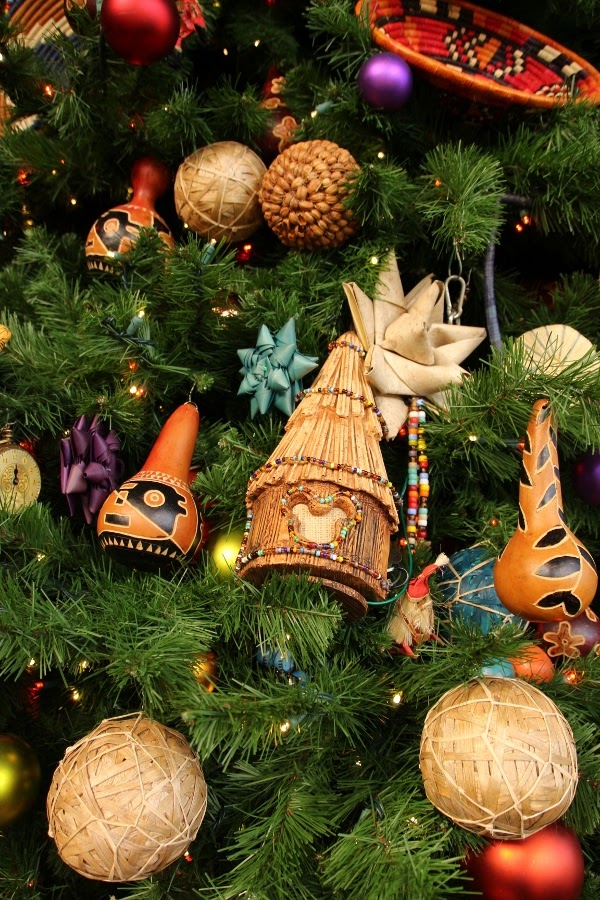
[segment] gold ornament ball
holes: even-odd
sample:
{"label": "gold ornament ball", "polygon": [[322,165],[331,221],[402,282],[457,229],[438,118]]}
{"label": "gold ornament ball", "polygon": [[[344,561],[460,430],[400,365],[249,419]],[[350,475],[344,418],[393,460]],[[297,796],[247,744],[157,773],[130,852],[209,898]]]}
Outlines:
{"label": "gold ornament ball", "polygon": [[0,351],[2,351],[12,336],[10,329],[4,325],[0,323]]}
{"label": "gold ornament ball", "polygon": [[34,802],[38,792],[41,774],[39,762],[33,749],[24,741],[15,735],[5,734],[0,736],[0,827],[10,824],[29,808]]}
{"label": "gold ornament ball", "polygon": [[246,240],[259,228],[263,221],[258,196],[259,189],[266,170],[264,163],[249,147],[235,141],[222,141],[205,146],[187,157],[180,166],[175,179],[174,194],[177,214],[186,226],[203,237],[216,240],[223,238],[236,242]]}
{"label": "gold ornament ball", "polygon": [[476,679],[449,691],[432,707],[425,720],[421,743],[420,763],[426,794],[436,808],[466,830],[500,840],[522,839],[553,823],[564,814],[572,802],[577,786],[577,761],[575,743],[569,725],[551,699],[530,683],[517,679],[488,677]]}
{"label": "gold ornament ball", "polygon": [[54,838],[61,859],[78,873],[92,880],[113,882],[136,881],[160,872],[184,854],[196,835],[205,814],[207,799],[206,785],[197,756],[180,733],[151,720],[140,713],[105,720],[86,736],[67,750],[54,775],[47,798],[47,809],[50,837]]}
{"label": "gold ornament ball", "polygon": [[285,246],[311,250],[335,248],[342,245],[359,230],[359,222],[345,204],[349,191],[348,184],[358,171],[358,164],[349,152],[331,141],[318,139],[294,144],[277,156],[264,176],[260,192],[260,201],[266,222]]}
{"label": "gold ornament ball", "polygon": [[244,535],[243,529],[236,529],[216,536],[211,547],[211,557],[217,569],[218,574],[223,577],[230,577],[234,575],[236,561]]}
{"label": "gold ornament ball", "polygon": [[214,651],[207,651],[206,653],[198,655],[195,660],[193,666],[193,671],[199,685],[209,693],[215,690],[218,671],[217,658]]}

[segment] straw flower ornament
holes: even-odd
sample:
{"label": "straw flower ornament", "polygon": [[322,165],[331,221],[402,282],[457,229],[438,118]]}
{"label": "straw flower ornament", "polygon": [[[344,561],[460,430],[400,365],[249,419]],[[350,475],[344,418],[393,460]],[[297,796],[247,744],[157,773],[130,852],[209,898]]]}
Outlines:
{"label": "straw flower ornament", "polygon": [[423,397],[441,407],[446,407],[443,390],[452,384],[460,384],[466,372],[459,364],[486,338],[485,328],[444,323],[444,284],[428,275],[405,296],[395,255],[390,253],[380,274],[373,299],[369,298],[356,283],[345,283],[343,287],[348,299],[356,331],[367,354],[365,360],[367,378],[373,390],[376,402],[389,428],[388,439],[393,439],[407,418],[409,406],[405,399],[414,396]]}

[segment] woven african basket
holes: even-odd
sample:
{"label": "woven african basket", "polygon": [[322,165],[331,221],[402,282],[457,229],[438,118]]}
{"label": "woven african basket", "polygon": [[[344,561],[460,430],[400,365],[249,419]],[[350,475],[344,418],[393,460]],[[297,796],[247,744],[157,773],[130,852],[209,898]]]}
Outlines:
{"label": "woven african basket", "polygon": [[105,720],[86,736],[67,750],[54,775],[47,798],[49,834],[55,841],[62,860],[80,874],[90,879],[109,882],[136,881],[161,871],[185,853],[196,834],[204,817],[207,800],[206,784],[197,756],[180,733],[148,719],[140,713]]}
{"label": "woven african basket", "polygon": [[550,107],[574,99],[600,104],[600,73],[585,60],[550,38],[512,19],[462,0],[450,4],[439,0],[372,0],[360,0],[355,8],[356,14],[369,16],[374,41],[380,47],[403,57],[437,86],[486,105],[506,106],[516,104],[532,107]]}
{"label": "woven african basket", "polygon": [[421,739],[420,764],[426,794],[436,808],[468,831],[502,840],[520,839],[533,834],[561,817],[573,801],[577,784],[577,762],[575,744],[570,727],[554,703],[539,689],[521,679],[477,678],[445,693],[427,714]]}
{"label": "woven african basket", "polygon": [[284,245],[311,250],[333,248],[343,244],[358,231],[359,222],[344,204],[348,194],[348,182],[358,170],[358,165],[350,153],[333,142],[325,140],[313,140],[294,144],[278,155],[269,168],[263,180],[260,192],[260,203],[267,223]]}
{"label": "woven african basket", "polygon": [[175,181],[174,192],[177,213],[187,227],[206,238],[217,240],[224,238],[234,241],[246,240],[259,228],[263,221],[258,198],[258,193],[266,168],[261,159],[248,146],[232,141],[223,141],[208,145],[196,151],[184,160],[178,170]]}
{"label": "woven african basket", "polygon": [[[18,0],[9,5],[8,15],[17,22],[22,30],[21,38],[25,45],[34,48],[39,55],[48,60],[55,57],[55,52],[51,46],[45,43],[44,37],[59,28],[65,35],[72,35],[73,32],[67,20],[64,9],[64,0]],[[6,94],[0,91],[0,124],[9,117],[12,104]]]}

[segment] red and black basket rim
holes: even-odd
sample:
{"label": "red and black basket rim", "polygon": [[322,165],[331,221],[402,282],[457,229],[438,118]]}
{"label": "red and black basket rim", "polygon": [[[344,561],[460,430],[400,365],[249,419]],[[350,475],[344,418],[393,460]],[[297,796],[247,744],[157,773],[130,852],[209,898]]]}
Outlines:
{"label": "red and black basket rim", "polygon": [[533,107],[552,107],[572,100],[600,104],[600,72],[584,59],[550,38],[513,19],[464,1],[424,0],[358,0],[355,10],[357,16],[367,16],[371,26],[373,39],[378,46],[399,55],[440,87],[484,103],[506,106],[512,104]]}

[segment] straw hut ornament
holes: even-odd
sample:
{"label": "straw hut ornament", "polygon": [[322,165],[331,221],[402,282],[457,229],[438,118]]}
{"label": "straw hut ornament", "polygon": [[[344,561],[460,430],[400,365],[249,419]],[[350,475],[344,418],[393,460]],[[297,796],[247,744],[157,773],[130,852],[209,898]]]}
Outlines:
{"label": "straw hut ornament", "polygon": [[384,599],[389,588],[387,572],[391,534],[398,529],[397,496],[385,470],[379,442],[387,429],[366,379],[362,351],[355,333],[349,332],[330,344],[331,352],[312,387],[298,394],[302,399],[286,424],[286,433],[268,461],[250,477],[246,499],[248,516],[244,538],[236,563],[236,572],[256,585],[262,583],[270,572],[305,571],[339,598],[349,619],[361,618],[368,610],[367,598]]}

